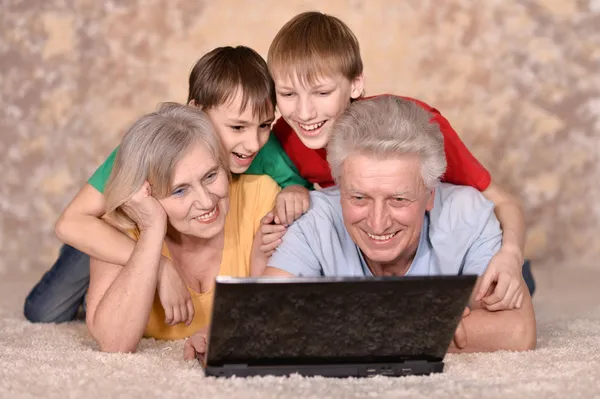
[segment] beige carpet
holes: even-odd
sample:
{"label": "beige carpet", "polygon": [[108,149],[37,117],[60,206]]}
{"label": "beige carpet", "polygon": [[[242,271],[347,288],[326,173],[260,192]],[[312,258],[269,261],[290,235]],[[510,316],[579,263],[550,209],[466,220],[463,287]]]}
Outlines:
{"label": "beige carpet", "polygon": [[217,398],[417,398],[424,397],[499,398],[525,398],[530,397],[553,398],[600,397],[600,271],[565,265],[554,267],[537,265],[536,272],[539,290],[534,301],[538,320],[538,350],[527,353],[500,352],[491,354],[452,355],[446,356],[446,373],[427,377],[383,378],[379,377],[373,379],[277,378],[223,379],[205,378],[198,364],[182,361],[183,341],[171,342],[143,341],[137,354],[106,354],[98,352],[83,323],[56,325],[33,325],[25,321],[21,312],[24,297],[38,275],[0,275],[0,398],[82,398],[109,397],[144,398],[148,397]]}

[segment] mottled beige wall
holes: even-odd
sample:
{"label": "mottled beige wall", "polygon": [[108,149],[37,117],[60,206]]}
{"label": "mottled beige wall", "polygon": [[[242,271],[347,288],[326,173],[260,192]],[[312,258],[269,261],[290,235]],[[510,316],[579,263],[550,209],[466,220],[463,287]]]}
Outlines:
{"label": "mottled beige wall", "polygon": [[568,259],[567,268],[592,264],[600,255],[600,189],[597,182],[600,178],[600,0],[437,0],[225,1],[133,1],[51,0],[43,2],[10,0],[1,2],[0,23],[0,193],[1,218],[0,241],[0,272],[10,269],[46,269],[56,255],[59,243],[52,233],[56,216],[115,145],[127,124],[163,100],[185,101],[188,69],[205,51],[224,44],[246,44],[265,55],[272,37],[284,22],[300,11],[318,9],[340,17],[350,25],[359,38],[366,67],[368,93],[390,92],[418,97],[437,107],[448,117],[466,143],[499,183],[523,199],[529,226],[527,253],[535,259],[548,261]]}

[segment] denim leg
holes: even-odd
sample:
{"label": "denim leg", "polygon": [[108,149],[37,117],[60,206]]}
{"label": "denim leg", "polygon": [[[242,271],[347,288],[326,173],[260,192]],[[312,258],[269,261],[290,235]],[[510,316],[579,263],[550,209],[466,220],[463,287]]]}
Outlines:
{"label": "denim leg", "polygon": [[59,257],[50,270],[45,273],[42,278],[33,288],[25,300],[24,313],[26,319],[32,322],[51,323],[56,323],[72,321],[77,314],[79,308],[83,303],[89,284],[90,273],[89,256],[66,244],[61,248]]}
{"label": "denim leg", "polygon": [[525,260],[524,264],[522,268],[523,277],[525,281],[531,296],[533,296],[536,286],[534,278],[531,269],[531,264],[529,260]]}

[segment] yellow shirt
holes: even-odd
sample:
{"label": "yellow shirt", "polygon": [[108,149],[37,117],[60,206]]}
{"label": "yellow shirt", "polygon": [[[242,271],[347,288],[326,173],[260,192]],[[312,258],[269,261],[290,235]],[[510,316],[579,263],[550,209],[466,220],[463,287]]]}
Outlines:
{"label": "yellow shirt", "polygon": [[[261,218],[274,207],[276,195],[280,190],[279,186],[268,175],[241,175],[233,178],[230,188],[230,199],[229,212],[226,218],[224,229],[225,235],[224,246],[219,275],[238,277],[248,277],[250,272],[250,256],[254,237],[260,225]],[[171,327],[164,323],[165,315],[157,293],[155,296],[147,327],[144,336],[164,340],[173,340],[182,339],[191,335],[209,323],[213,300],[213,290],[203,293],[197,293],[188,287],[194,305],[195,313],[192,323],[187,327],[184,322]],[[165,243],[163,247],[163,255],[171,258]]]}

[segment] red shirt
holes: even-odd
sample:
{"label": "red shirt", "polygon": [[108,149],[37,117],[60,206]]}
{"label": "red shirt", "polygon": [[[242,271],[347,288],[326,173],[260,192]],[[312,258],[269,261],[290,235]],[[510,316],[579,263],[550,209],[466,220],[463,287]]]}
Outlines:
{"label": "red shirt", "polygon": [[[480,191],[484,191],[489,186],[491,179],[489,172],[482,166],[466,147],[448,121],[438,110],[416,99],[398,96],[399,97],[416,103],[432,114],[432,122],[437,122],[444,137],[444,144],[447,161],[447,168],[442,180],[446,182],[458,185],[472,186]],[[301,176],[312,183],[316,183],[325,188],[335,184],[332,177],[329,165],[326,159],[327,153],[325,148],[314,150],[305,146],[291,127],[283,118],[279,118],[272,129],[287,154],[299,171]],[[376,96],[363,98],[364,99],[373,98]]]}

